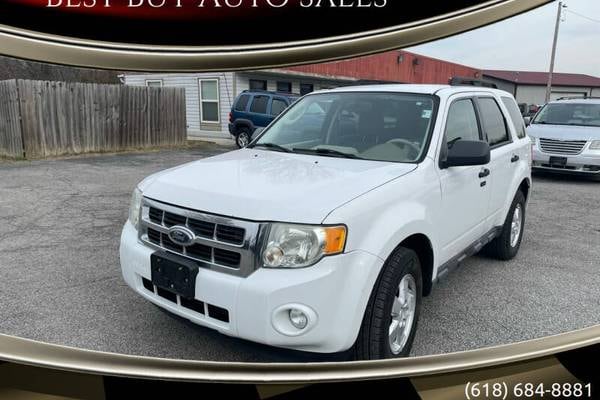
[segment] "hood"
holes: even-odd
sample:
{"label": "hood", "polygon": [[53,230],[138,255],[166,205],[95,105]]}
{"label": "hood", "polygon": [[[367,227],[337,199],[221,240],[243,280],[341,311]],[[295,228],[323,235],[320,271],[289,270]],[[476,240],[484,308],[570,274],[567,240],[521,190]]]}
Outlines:
{"label": "hood", "polygon": [[565,125],[535,124],[532,124],[526,129],[529,136],[537,138],[545,138],[559,140],[584,140],[588,141],[593,140],[600,140],[600,127]]}
{"label": "hood", "polygon": [[320,224],[332,210],[382,184],[399,177],[415,169],[416,164],[406,164],[293,154],[253,149],[241,149],[179,166],[153,175],[143,181],[139,186],[145,197],[183,207],[226,216],[261,221],[276,221]]}

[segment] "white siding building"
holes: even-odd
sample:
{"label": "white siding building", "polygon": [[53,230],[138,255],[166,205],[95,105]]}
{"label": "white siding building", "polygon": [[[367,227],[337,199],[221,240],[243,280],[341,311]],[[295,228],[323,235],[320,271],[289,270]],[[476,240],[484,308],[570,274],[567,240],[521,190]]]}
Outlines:
{"label": "white siding building", "polygon": [[250,72],[192,73],[134,73],[121,75],[122,82],[127,85],[145,86],[184,87],[186,94],[186,113],[189,138],[231,139],[228,129],[229,115],[232,106],[238,94],[244,90],[257,89],[305,94],[312,91],[357,83],[358,79],[342,77],[329,77],[278,69]]}
{"label": "white siding building", "polygon": [[[483,75],[486,80],[496,83],[499,89],[505,90],[513,94],[519,103],[523,103],[541,105],[545,103],[546,88],[548,79],[548,73],[543,72],[521,71],[491,70],[484,70]],[[550,100],[554,100],[561,97],[581,97],[600,96],[600,78],[582,74],[560,73],[553,73],[553,82]]]}

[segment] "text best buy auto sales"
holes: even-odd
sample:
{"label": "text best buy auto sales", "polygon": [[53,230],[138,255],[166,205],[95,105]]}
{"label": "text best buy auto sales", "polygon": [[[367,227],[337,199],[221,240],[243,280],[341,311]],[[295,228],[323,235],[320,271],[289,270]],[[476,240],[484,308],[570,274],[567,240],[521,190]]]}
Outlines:
{"label": "text best buy auto sales", "polygon": [[[246,6],[247,7],[262,7],[279,8],[288,6],[298,5],[305,8],[316,7],[365,8],[384,8],[387,4],[387,0],[197,0],[197,7],[206,8],[234,8]],[[74,8],[111,7],[111,0],[48,0],[47,7],[65,7]],[[128,0],[127,7],[136,7],[149,6],[154,8],[167,7],[173,7],[180,8],[184,7],[183,0]],[[189,6],[187,0],[185,6]]]}

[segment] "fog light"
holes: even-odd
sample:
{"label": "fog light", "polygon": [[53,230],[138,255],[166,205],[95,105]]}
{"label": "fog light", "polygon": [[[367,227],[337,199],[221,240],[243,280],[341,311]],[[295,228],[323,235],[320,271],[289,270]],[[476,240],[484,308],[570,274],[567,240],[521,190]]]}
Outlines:
{"label": "fog light", "polygon": [[291,309],[289,312],[289,317],[290,321],[294,327],[300,330],[304,329],[307,326],[308,322],[308,318],[305,313],[300,310],[296,309]]}

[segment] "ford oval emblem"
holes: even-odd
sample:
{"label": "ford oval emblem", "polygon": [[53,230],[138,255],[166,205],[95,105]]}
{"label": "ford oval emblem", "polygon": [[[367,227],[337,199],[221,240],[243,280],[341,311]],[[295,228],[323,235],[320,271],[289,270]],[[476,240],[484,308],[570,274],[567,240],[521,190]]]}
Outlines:
{"label": "ford oval emblem", "polygon": [[174,226],[169,229],[168,234],[169,239],[176,244],[183,246],[188,246],[192,244],[194,240],[195,236],[193,232],[189,229],[185,227],[181,226]]}

